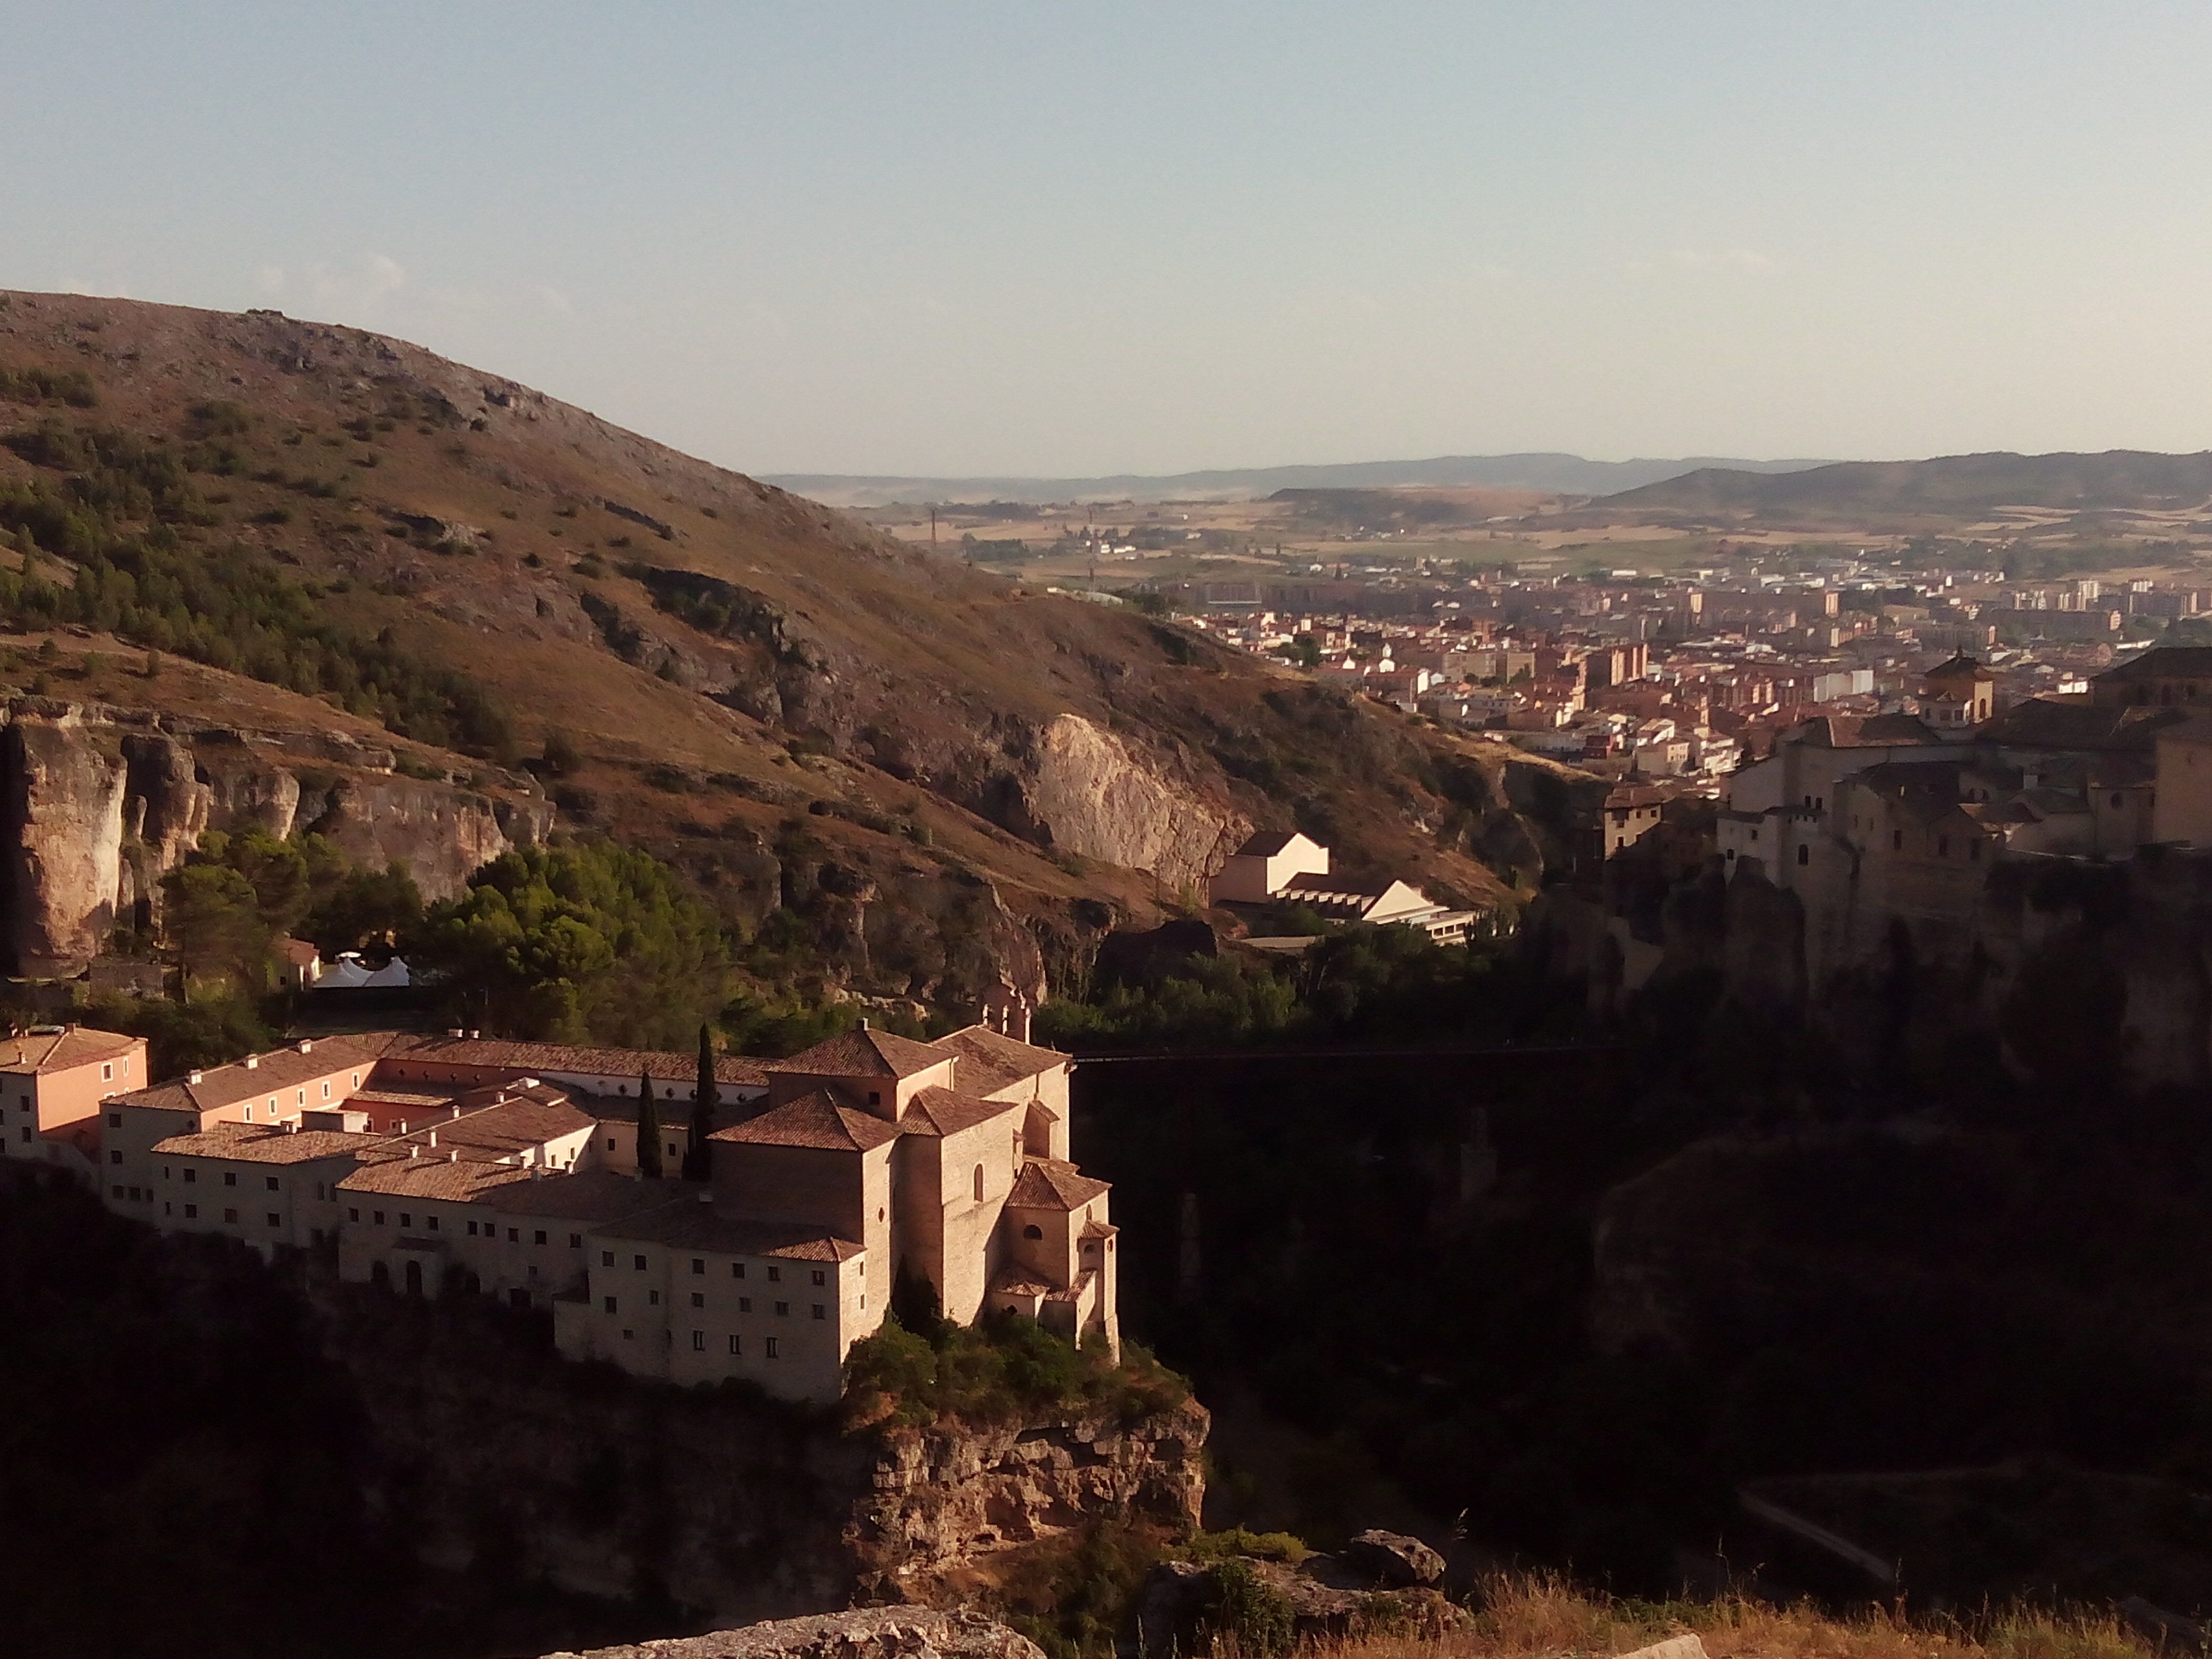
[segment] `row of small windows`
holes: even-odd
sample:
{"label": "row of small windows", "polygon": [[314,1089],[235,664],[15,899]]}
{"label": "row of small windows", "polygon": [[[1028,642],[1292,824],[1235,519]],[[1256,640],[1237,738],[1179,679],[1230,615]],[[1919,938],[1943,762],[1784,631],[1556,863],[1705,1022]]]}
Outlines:
{"label": "row of small windows", "polygon": [[[773,1360],[780,1358],[779,1338],[771,1336],[763,1339],[763,1358]],[[690,1334],[692,1352],[705,1352],[708,1347],[707,1333],[695,1329]],[[732,1334],[727,1337],[727,1351],[730,1355],[742,1357],[744,1352],[742,1335]],[[622,1333],[623,1340],[635,1340],[635,1331],[625,1328]]]}
{"label": "row of small windows", "polygon": [[[602,1298],[603,1311],[610,1316],[618,1314],[620,1298],[615,1295],[605,1295]],[[774,1316],[777,1317],[791,1317],[791,1305],[787,1301],[777,1300],[772,1304]],[[827,1321],[827,1304],[811,1304],[810,1317],[817,1321]],[[737,1310],[740,1314],[750,1314],[753,1310],[752,1297],[738,1297]],[[704,1293],[692,1293],[690,1305],[696,1310],[705,1310],[707,1304]],[[656,1307],[661,1304],[659,1291],[648,1291],[647,1306]]]}

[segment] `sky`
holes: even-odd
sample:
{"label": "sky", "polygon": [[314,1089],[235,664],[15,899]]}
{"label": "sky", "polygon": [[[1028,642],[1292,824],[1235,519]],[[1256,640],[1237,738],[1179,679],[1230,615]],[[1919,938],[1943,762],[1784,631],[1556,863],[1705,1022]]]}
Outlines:
{"label": "sky", "polygon": [[398,335],[749,472],[1079,475],[1544,450],[1591,455],[1895,458],[1982,450],[2212,447],[2212,7],[2004,0],[1271,3],[408,3],[0,0],[0,288],[88,292],[231,310],[258,306]]}

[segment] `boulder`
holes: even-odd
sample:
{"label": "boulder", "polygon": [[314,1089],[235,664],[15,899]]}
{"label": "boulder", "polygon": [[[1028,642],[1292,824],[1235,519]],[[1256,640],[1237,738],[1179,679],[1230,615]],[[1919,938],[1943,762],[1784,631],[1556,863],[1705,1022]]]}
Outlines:
{"label": "boulder", "polygon": [[545,1656],[545,1659],[1045,1659],[1042,1650],[1028,1639],[980,1614],[891,1606],[761,1623],[699,1636],[659,1639],[635,1644]]}
{"label": "boulder", "polygon": [[1368,1529],[1351,1539],[1341,1553],[1346,1564],[1392,1589],[1437,1584],[1442,1578],[1446,1566],[1443,1556],[1415,1537],[1378,1529]]}
{"label": "boulder", "polygon": [[1656,1643],[1621,1656],[1617,1656],[1617,1659],[1707,1659],[1700,1638],[1694,1632]]}
{"label": "boulder", "polygon": [[[1273,1601],[1291,1639],[1298,1643],[1339,1641],[1382,1631],[1433,1639],[1469,1627],[1469,1615],[1431,1586],[1374,1589],[1374,1578],[1356,1574],[1339,1558],[1316,1554],[1296,1568],[1281,1562],[1243,1557],[1210,1565],[1171,1560],[1156,1565],[1139,1588],[1134,1613],[1140,1652],[1148,1656],[1200,1651],[1226,1601],[1241,1600],[1249,1613],[1256,1597]],[[1227,1595],[1230,1575],[1249,1575],[1249,1586],[1236,1598]]]}

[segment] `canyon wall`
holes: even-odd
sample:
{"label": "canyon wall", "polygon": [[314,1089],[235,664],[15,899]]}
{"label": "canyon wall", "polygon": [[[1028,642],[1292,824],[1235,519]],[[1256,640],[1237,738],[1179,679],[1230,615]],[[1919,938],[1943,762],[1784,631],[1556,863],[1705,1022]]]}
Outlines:
{"label": "canyon wall", "polygon": [[1176,1528],[1197,1526],[1208,1413],[1196,1404],[1132,1422],[1080,1413],[999,1426],[848,1431],[832,1413],[774,1401],[752,1389],[682,1389],[556,1358],[543,1317],[466,1301],[430,1304],[359,1285],[316,1285],[330,1355],[350,1375],[364,1411],[370,1500],[409,1539],[424,1565],[459,1572],[485,1571],[602,1598],[667,1597],[702,1621],[734,1623],[846,1605],[858,1595],[896,1600],[908,1575],[1109,1516],[1149,1516]]}
{"label": "canyon wall", "polygon": [[204,832],[258,826],[281,838],[297,830],[322,834],[352,860],[380,867],[396,858],[406,863],[427,898],[451,897],[480,864],[514,847],[540,842],[551,827],[552,808],[509,779],[495,793],[398,774],[392,750],[331,732],[247,730],[31,696],[9,702],[0,728],[0,841],[8,861],[0,882],[0,942],[17,973],[33,976],[72,975],[103,950],[113,929],[149,924],[159,902],[161,877],[181,863]]}

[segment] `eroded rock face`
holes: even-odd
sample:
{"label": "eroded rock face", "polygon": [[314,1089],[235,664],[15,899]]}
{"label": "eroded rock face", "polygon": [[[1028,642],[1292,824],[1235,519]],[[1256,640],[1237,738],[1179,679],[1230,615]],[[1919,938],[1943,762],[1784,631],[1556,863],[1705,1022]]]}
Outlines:
{"label": "eroded rock face", "polygon": [[181,864],[205,831],[258,826],[279,837],[304,828],[325,835],[352,859],[380,866],[397,858],[408,864],[427,898],[453,896],[480,864],[514,847],[541,842],[552,825],[550,805],[519,793],[505,800],[446,784],[394,775],[392,750],[321,733],[247,732],[26,697],[6,708],[0,740],[0,848],[6,848],[4,949],[20,974],[70,975],[100,951],[114,927],[149,923],[158,908],[161,876]]}
{"label": "eroded rock face", "polygon": [[884,1573],[943,1565],[1003,1545],[1032,1540],[1106,1516],[1147,1516],[1182,1530],[1198,1527],[1205,1484],[1200,1453],[1212,1420],[1203,1407],[1189,1401],[1174,1412],[1127,1425],[1111,1416],[984,1430],[936,1428],[889,1441],[876,1469],[872,1496],[858,1508],[850,1538],[862,1561]]}
{"label": "eroded rock face", "polygon": [[1171,889],[1201,884],[1224,855],[1251,831],[1249,820],[1169,776],[1115,735],[1079,715],[1063,713],[1038,732],[1021,785],[1023,808],[1049,844],[1090,858],[1153,872]]}
{"label": "eroded rock face", "polygon": [[701,1636],[657,1640],[637,1644],[546,1656],[546,1659],[1045,1659],[1041,1650],[1025,1638],[977,1613],[883,1607],[774,1621]]}

